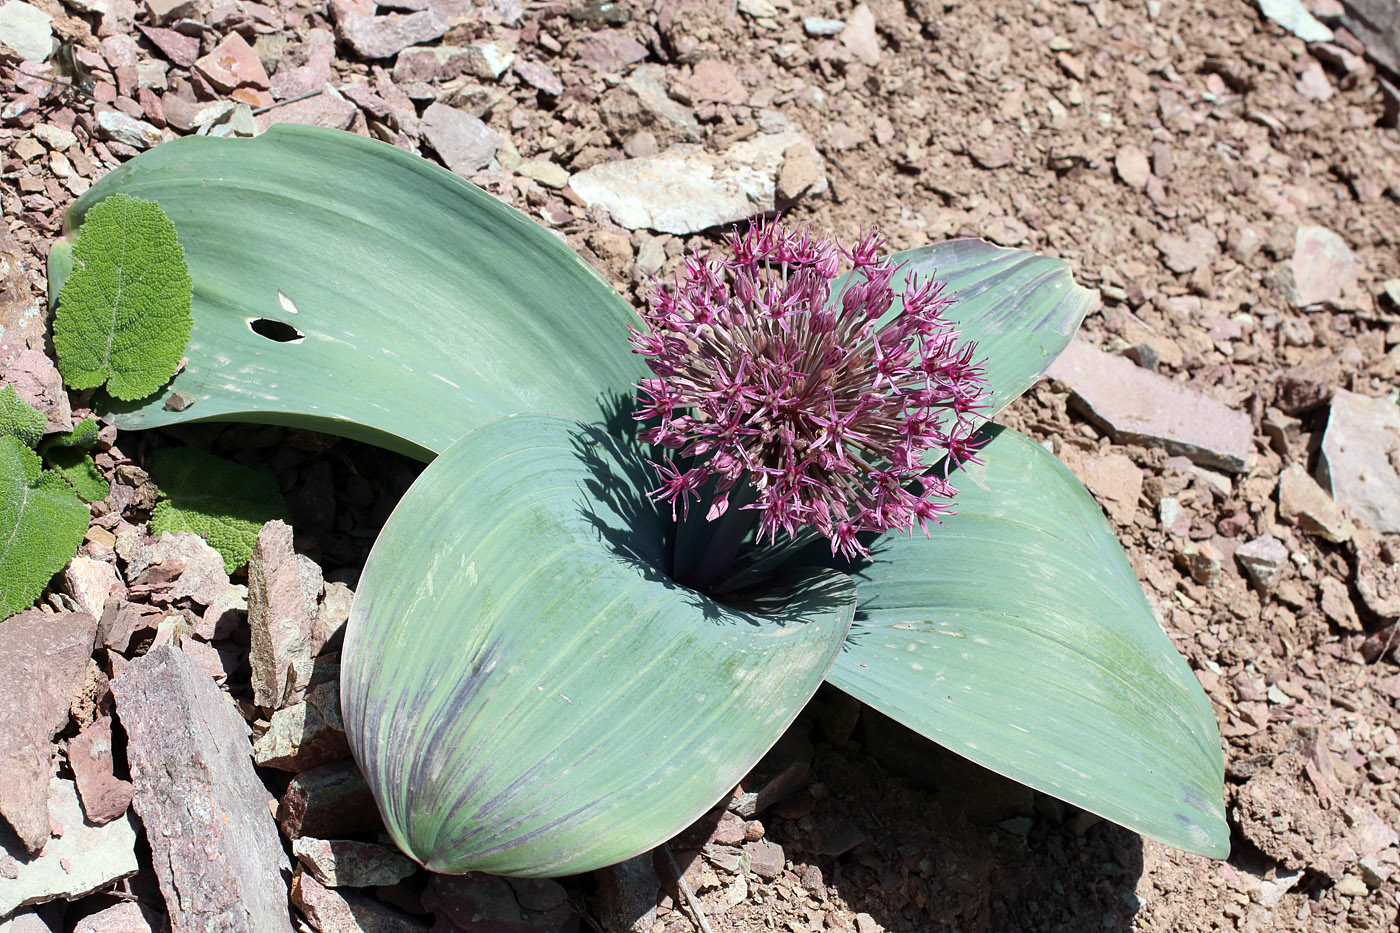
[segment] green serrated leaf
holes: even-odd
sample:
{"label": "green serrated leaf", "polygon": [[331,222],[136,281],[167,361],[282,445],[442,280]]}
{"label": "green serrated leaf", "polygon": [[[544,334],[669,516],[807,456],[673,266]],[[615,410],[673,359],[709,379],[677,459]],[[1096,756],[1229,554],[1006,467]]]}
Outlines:
{"label": "green serrated leaf", "polygon": [[7,617],[32,605],[52,576],[63,568],[76,553],[88,528],[89,511],[57,473],[41,472],[39,457],[15,436],[0,437],[0,613]]}
{"label": "green serrated leaf", "polygon": [[154,394],[175,374],[190,335],[192,283],[173,224],[155,203],[116,193],[87,213],[72,251],[75,263],[60,292],[53,333],[58,366],[66,384],[75,389],[95,388],[106,383],[109,394],[121,400],[136,400]]}
{"label": "green serrated leaf", "polygon": [[258,531],[268,521],[287,518],[287,509],[275,477],[269,470],[246,467],[195,448],[185,447],[158,450],[151,455],[149,468],[163,498],[152,513],[150,530],[157,535],[166,532],[194,532],[204,537],[223,557],[226,571],[231,574],[251,558]]}
{"label": "green serrated leaf", "polygon": [[0,435],[9,436],[17,438],[30,448],[35,447],[42,438],[45,425],[44,415],[19,398],[14,385],[8,385],[0,394]]}

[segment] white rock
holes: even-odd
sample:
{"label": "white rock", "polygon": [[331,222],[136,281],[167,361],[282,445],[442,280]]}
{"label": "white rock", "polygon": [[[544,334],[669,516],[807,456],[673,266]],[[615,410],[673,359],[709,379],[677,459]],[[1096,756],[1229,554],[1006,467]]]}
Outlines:
{"label": "white rock", "polygon": [[1338,504],[1350,509],[1364,523],[1383,533],[1400,533],[1400,406],[1386,398],[1374,399],[1337,388],[1331,402],[1318,468],[1318,480]]}
{"label": "white rock", "polygon": [[124,592],[121,581],[113,564],[81,555],[73,558],[64,572],[65,589],[74,599],[82,610],[99,619],[103,616],[103,608],[108,597]]}
{"label": "white rock", "polygon": [[45,61],[52,52],[53,44],[52,20],[49,14],[21,0],[10,0],[0,6],[0,41],[9,47],[26,61],[39,62]]}
{"label": "white rock", "polygon": [[[589,206],[606,208],[616,222],[628,229],[649,229],[676,234],[692,233],[775,210],[776,176],[783,161],[783,154],[789,147],[806,142],[795,130],[760,136],[739,142],[720,155],[708,154],[700,145],[678,144],[655,156],[603,163],[572,176],[571,187]],[[825,178],[805,192],[809,197],[827,190]]]}
{"label": "white rock", "polygon": [[135,874],[138,868],[135,852],[136,828],[134,816],[130,814],[99,827],[85,822],[74,783],[54,777],[50,786],[50,818],[62,827],[62,835],[51,838],[39,856],[28,861],[23,846],[6,825],[0,822],[0,917],[21,907],[60,899],[75,900],[118,880]]}
{"label": "white rock", "polygon": [[514,53],[499,43],[493,42],[469,45],[466,49],[466,70],[482,80],[499,78],[512,64],[515,58]]}
{"label": "white rock", "polygon": [[804,19],[803,24],[804,31],[808,36],[817,37],[825,37],[837,35],[845,28],[845,21],[812,16]]}
{"label": "white rock", "polygon": [[1300,0],[1259,0],[1260,10],[1266,17],[1308,42],[1331,42],[1335,36],[1332,31],[1312,16]]}

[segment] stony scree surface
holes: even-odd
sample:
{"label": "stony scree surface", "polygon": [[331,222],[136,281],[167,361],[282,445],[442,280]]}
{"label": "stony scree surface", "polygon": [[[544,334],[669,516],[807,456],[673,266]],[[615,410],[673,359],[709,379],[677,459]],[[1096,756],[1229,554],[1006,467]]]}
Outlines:
{"label": "stony scree surface", "polygon": [[[439,161],[563,238],[634,302],[688,250],[715,245],[717,225],[773,209],[849,238],[876,223],[899,250],[966,235],[1062,257],[1100,298],[1072,352],[1095,367],[1058,367],[999,418],[1051,448],[1098,497],[1162,623],[1209,695],[1223,734],[1233,855],[1218,863],[1168,849],[955,758],[827,688],[727,801],[661,849],[595,875],[550,882],[438,877],[396,861],[333,713],[340,634],[369,544],[420,466],[359,444],[277,427],[204,425],[121,436],[105,427],[94,454],[113,491],[96,505],[81,554],[32,611],[0,624],[0,667],[25,672],[76,611],[98,621],[87,642],[36,678],[43,710],[0,699],[1,718],[30,730],[0,754],[3,824],[0,924],[33,931],[182,929],[189,914],[152,851],[199,851],[173,788],[159,789],[128,686],[162,657],[216,720],[239,768],[208,769],[200,791],[261,806],[238,817],[266,844],[270,929],[384,929],[639,930],[649,933],[712,931],[1394,931],[1400,818],[1400,549],[1395,401],[1400,384],[1400,16],[1393,0],[1202,2],[842,0],[548,0],[240,0],[8,0],[0,9],[0,379],[45,414],[48,431],[70,430],[89,400],[66,392],[46,352],[44,259],[70,202],[111,169],[161,141],[196,132],[245,136],[282,121],[342,128]],[[293,521],[267,530],[258,565],[231,577],[197,537],[148,534],[157,491],[143,467],[152,448],[186,442],[277,472]],[[195,890],[219,895],[221,862],[184,859]]]}

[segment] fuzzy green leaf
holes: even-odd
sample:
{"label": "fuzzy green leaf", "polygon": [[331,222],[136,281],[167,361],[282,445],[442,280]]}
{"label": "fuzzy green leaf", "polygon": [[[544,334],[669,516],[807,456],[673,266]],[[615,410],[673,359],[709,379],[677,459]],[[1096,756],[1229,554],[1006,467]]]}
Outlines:
{"label": "fuzzy green leaf", "polygon": [[59,368],[67,384],[74,389],[95,388],[106,383],[109,394],[121,400],[136,400],[152,395],[174,376],[190,335],[192,283],[174,226],[156,204],[117,193],[88,211],[72,251],[74,266],[60,293],[53,333]]}
{"label": "fuzzy green leaf", "polygon": [[110,484],[100,472],[91,456],[87,455],[81,448],[58,446],[46,451],[45,460],[78,494],[86,502],[98,502],[106,498],[110,492]]}
{"label": "fuzzy green leaf", "polygon": [[0,614],[7,617],[32,605],[52,576],[64,567],[76,553],[88,528],[89,511],[60,477],[51,472],[41,472],[39,457],[15,436],[0,437]]}
{"label": "fuzzy green leaf", "polygon": [[0,435],[15,437],[31,448],[35,447],[42,437],[45,424],[44,415],[20,399],[13,385],[8,385],[0,394]]}
{"label": "fuzzy green leaf", "polygon": [[157,450],[150,458],[150,473],[160,489],[162,500],[152,513],[151,530],[156,535],[166,532],[196,532],[223,556],[226,572],[232,573],[251,558],[258,531],[268,521],[287,518],[286,505],[274,476],[269,470],[246,467],[195,448],[185,447]]}

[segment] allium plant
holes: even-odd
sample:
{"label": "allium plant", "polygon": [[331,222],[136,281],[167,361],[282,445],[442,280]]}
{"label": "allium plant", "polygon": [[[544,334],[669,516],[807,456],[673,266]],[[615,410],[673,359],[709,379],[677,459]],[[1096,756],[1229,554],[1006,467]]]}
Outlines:
{"label": "allium plant", "polygon": [[[189,137],[156,147],[100,180],[74,206],[50,255],[51,294],[63,285],[72,233],[92,204],[117,191],[156,201],[175,224],[195,287],[188,361],[167,390],[108,414],[123,429],[227,417],[342,432],[431,460],[385,525],[361,574],[341,656],[342,718],[388,831],[404,851],[435,871],[551,876],[604,866],[657,846],[726,796],[791,723],[823,680],[986,767],[1161,840],[1206,855],[1227,852],[1219,735],[1205,694],[1158,624],[1095,501],[1046,448],[988,420],[1034,382],[1067,343],[1093,301],[1059,261],[963,239],[887,256],[873,235],[842,251],[820,234],[763,224],[688,262],[643,319],[553,235],[449,173],[394,148],[350,134],[280,125],[253,140]],[[640,384],[643,423],[615,409]],[[189,401],[176,412],[162,404],[173,393]]]}
{"label": "allium plant", "polygon": [[[685,509],[708,488],[707,521],[724,517],[737,485],[743,511],[758,513],[757,541],[794,537],[810,527],[847,559],[870,553],[859,535],[920,529],[926,534],[955,492],[945,473],[971,457],[984,390],[974,348],[942,314],[951,302],[936,279],[910,274],[897,311],[891,281],[900,265],[881,254],[886,241],[872,230],[847,249],[811,229],[790,230],[772,221],[728,234],[724,258],[687,257],[673,289],[657,288],[643,317],[645,330],[632,329],[632,344],[655,376],[641,381],[637,419],[660,419],[641,434],[642,440],[679,453],[686,465],[654,464],[665,482],[652,495]],[[704,585],[726,569],[745,523],[733,515],[719,530],[691,582]],[[853,267],[832,294],[842,257]],[[928,471],[929,453],[946,464],[942,474]]]}

